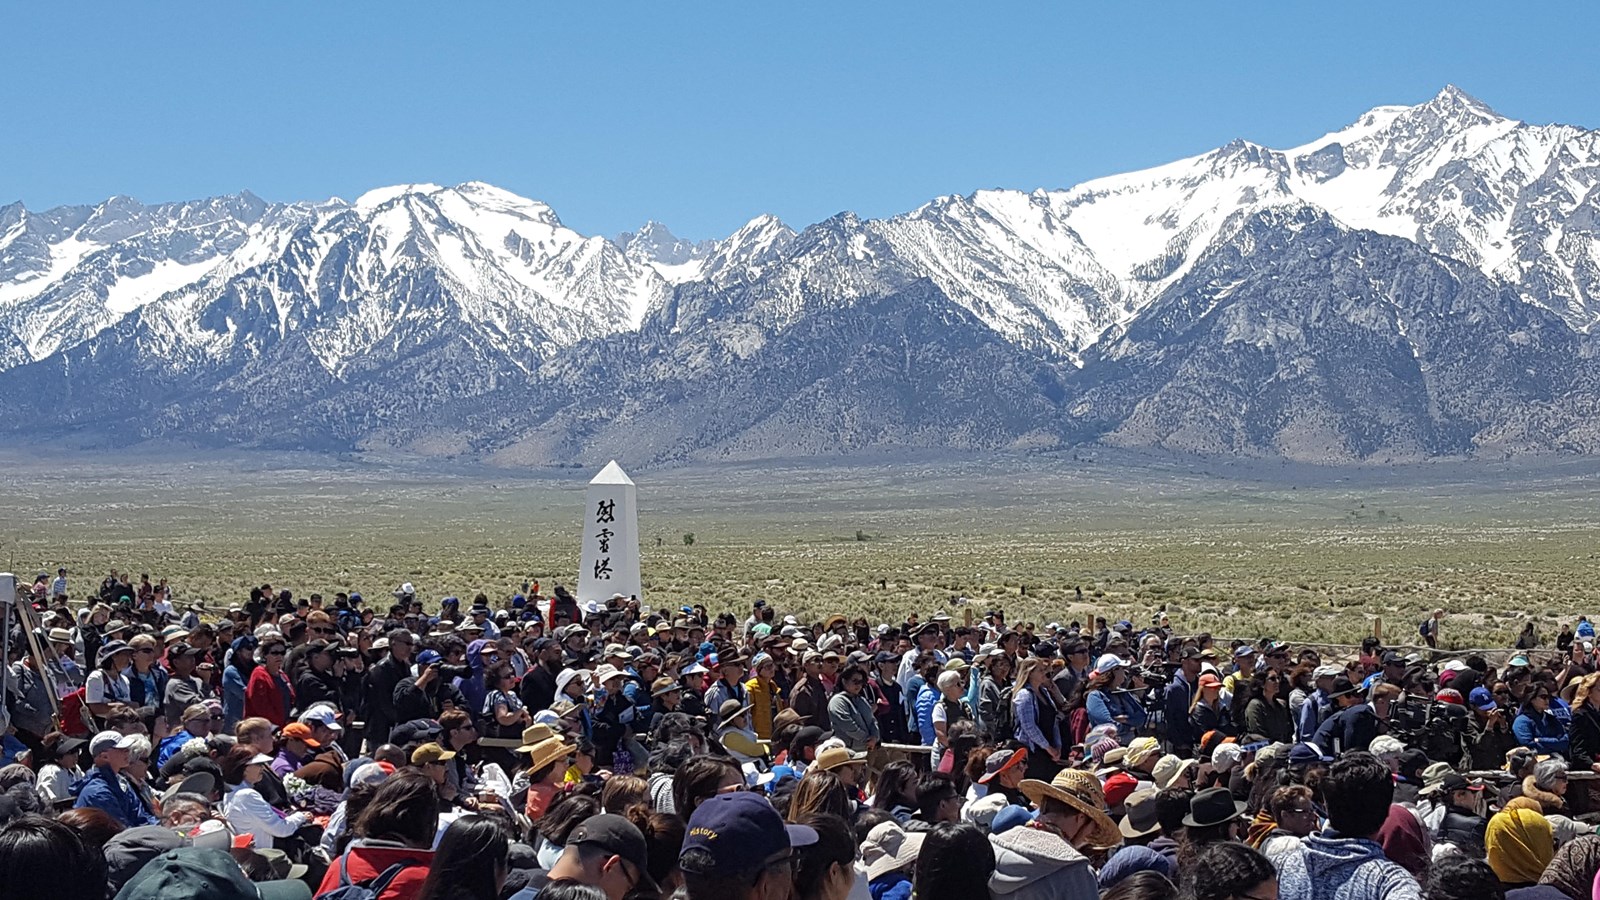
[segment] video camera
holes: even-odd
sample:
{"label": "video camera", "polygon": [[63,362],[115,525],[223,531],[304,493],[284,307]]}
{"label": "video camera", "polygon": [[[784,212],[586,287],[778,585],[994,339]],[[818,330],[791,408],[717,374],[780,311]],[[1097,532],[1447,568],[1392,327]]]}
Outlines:
{"label": "video camera", "polygon": [[1445,762],[1457,767],[1465,754],[1469,720],[1466,709],[1460,705],[1409,696],[1403,698],[1392,706],[1387,720],[1389,733],[1408,747],[1422,750],[1432,760]]}

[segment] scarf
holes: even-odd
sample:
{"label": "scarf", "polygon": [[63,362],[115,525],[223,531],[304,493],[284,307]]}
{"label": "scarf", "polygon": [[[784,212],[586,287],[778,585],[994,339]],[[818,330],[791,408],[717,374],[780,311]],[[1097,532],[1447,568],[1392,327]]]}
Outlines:
{"label": "scarf", "polygon": [[1244,843],[1258,851],[1277,826],[1277,824],[1267,809],[1257,811],[1254,818],[1249,824]]}
{"label": "scarf", "polygon": [[1552,829],[1544,816],[1524,809],[1515,809],[1498,813],[1489,820],[1485,839],[1488,862],[1501,883],[1511,885],[1522,885],[1536,883],[1554,856]]}
{"label": "scarf", "polygon": [[1592,886],[1600,869],[1600,836],[1586,835],[1565,844],[1558,850],[1540,878],[1538,883],[1555,887],[1574,900],[1589,900]]}

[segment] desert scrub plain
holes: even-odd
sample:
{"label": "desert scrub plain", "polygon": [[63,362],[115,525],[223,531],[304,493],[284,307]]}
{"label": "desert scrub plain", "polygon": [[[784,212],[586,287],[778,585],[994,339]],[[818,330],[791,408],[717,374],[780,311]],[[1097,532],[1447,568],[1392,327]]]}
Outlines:
{"label": "desert scrub plain", "polygon": [[[889,622],[911,611],[963,613],[956,597],[969,597],[976,616],[996,605],[1013,621],[1064,622],[1099,614],[1143,621],[1165,608],[1180,631],[1346,643],[1371,632],[1375,616],[1393,641],[1412,641],[1421,616],[1436,605],[1447,608],[1446,645],[1504,647],[1530,617],[1548,643],[1560,621],[1600,611],[1600,461],[1568,458],[1333,469],[1252,461],[1223,461],[1094,450],[1055,455],[807,461],[637,471],[646,602],[658,608],[696,602],[743,611],[757,597],[809,618],[836,612]],[[123,456],[46,456],[15,450],[0,454],[0,482],[9,512],[0,531],[0,561],[23,577],[67,565],[77,594],[113,567],[170,578],[180,598],[221,608],[263,582],[302,593],[356,590],[378,601],[402,581],[412,581],[430,604],[445,595],[507,597],[531,576],[548,585],[575,581],[584,485],[597,468],[526,471],[262,453],[226,455],[141,451]]]}

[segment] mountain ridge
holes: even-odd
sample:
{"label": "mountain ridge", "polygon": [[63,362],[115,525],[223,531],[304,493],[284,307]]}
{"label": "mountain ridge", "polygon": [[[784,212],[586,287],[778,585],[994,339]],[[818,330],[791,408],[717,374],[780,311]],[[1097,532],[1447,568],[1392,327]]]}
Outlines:
{"label": "mountain ridge", "polygon": [[[570,230],[550,206],[485,183],[397,185],[321,202],[269,203],[250,193],[150,206],[128,198],[35,212],[15,203],[0,208],[0,395],[9,420],[48,421],[93,444],[108,423],[146,440],[177,436],[220,445],[337,449],[395,447],[433,454],[554,462],[605,452],[652,461],[825,453],[879,446],[1052,447],[1080,441],[1329,460],[1598,451],[1594,324],[1600,317],[1600,131],[1511,120],[1452,85],[1418,106],[1380,106],[1308,143],[1279,150],[1241,139],[1187,159],[1056,190],[982,190],[938,197],[899,215],[867,220],[847,211],[797,231],[764,214],[719,241],[684,241],[656,221],[608,239]],[[1493,369],[1497,390],[1465,376],[1471,357]],[[804,361],[838,356],[839,372]]]}

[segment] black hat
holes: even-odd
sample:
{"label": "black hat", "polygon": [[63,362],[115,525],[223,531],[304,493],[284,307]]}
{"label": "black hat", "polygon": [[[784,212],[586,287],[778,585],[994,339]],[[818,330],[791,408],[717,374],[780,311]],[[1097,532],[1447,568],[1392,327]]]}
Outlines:
{"label": "black hat", "polygon": [[1243,815],[1248,805],[1245,801],[1236,801],[1227,787],[1215,787],[1197,793],[1190,798],[1190,813],[1183,818],[1184,826],[1202,828],[1220,825],[1238,818]]}
{"label": "black hat", "polygon": [[885,651],[879,650],[873,659],[874,665],[882,665],[899,661],[900,657],[889,651]]}
{"label": "black hat", "polygon": [[929,634],[937,634],[941,631],[939,623],[929,621],[917,629],[915,634],[918,637]]}
{"label": "black hat", "polygon": [[1336,698],[1352,694],[1360,690],[1359,685],[1354,685],[1347,676],[1337,676],[1335,679],[1329,694],[1330,699]]}
{"label": "black hat", "polygon": [[1456,791],[1465,790],[1481,791],[1485,790],[1485,784],[1481,781],[1472,781],[1459,774],[1450,774],[1444,778],[1441,784],[1441,788],[1444,793],[1451,793]]}
{"label": "black hat", "polygon": [[553,645],[556,642],[551,638],[547,636],[541,636],[529,642],[528,649],[534,652],[539,652]]}
{"label": "black hat", "polygon": [[626,818],[612,814],[599,814],[586,819],[575,827],[567,838],[566,845],[592,845],[621,858],[639,871],[639,885],[654,893],[658,889],[648,870],[649,859],[646,840],[638,828]]}
{"label": "black hat", "polygon": [[1197,660],[1201,659],[1201,652],[1196,646],[1186,646],[1179,654],[1179,660]]}
{"label": "black hat", "polygon": [[228,853],[218,849],[183,847],[161,853],[138,870],[117,895],[124,900],[211,900],[215,898],[246,897],[267,900],[287,900],[310,897],[310,889],[302,882],[284,880],[261,882],[249,881],[240,866]]}
{"label": "black hat", "polygon": [[1383,666],[1398,665],[1404,665],[1405,661],[1405,657],[1396,651],[1390,650],[1383,653],[1381,658],[1381,662]]}
{"label": "black hat", "polygon": [[87,739],[72,737],[64,737],[58,741],[53,747],[49,748],[50,755],[56,758],[84,747],[87,743]]}

